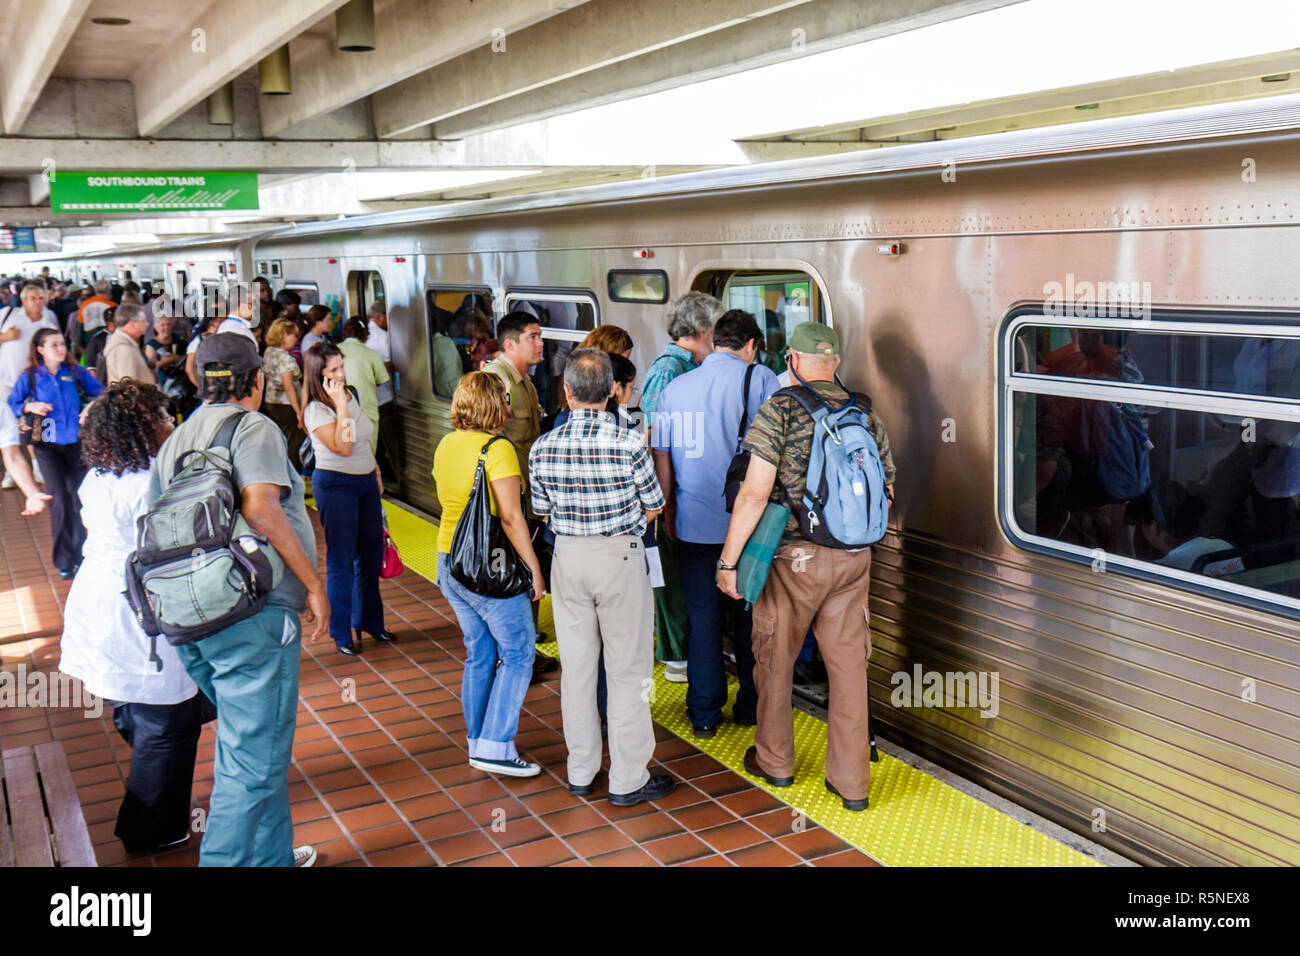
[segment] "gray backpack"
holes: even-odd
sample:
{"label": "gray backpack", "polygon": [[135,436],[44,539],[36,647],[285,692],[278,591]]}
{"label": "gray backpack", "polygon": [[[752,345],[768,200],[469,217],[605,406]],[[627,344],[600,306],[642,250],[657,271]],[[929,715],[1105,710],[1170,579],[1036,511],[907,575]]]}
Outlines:
{"label": "gray backpack", "polygon": [[252,530],[239,513],[240,495],[234,481],[230,442],[246,411],[228,415],[207,448],[184,451],[176,461],[173,477],[153,506],[137,520],[137,549],[126,562],[127,597],[144,632],[154,638],[161,632],[172,645],[186,644],[211,635],[259,612],[284,573],[283,561],[263,537]]}

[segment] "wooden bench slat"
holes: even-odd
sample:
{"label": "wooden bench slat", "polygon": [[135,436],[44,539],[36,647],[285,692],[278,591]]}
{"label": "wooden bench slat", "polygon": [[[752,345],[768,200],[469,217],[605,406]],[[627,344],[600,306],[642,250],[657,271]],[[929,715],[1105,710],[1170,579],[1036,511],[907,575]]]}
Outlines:
{"label": "wooden bench slat", "polygon": [[43,788],[51,826],[54,831],[60,866],[93,867],[97,865],[88,829],[62,745],[55,741],[35,746],[35,754]]}
{"label": "wooden bench slat", "polygon": [[8,818],[8,801],[5,792],[5,776],[3,759],[0,759],[0,868],[11,868],[15,866],[13,847]]}
{"label": "wooden bench slat", "polygon": [[21,867],[50,867],[54,865],[44,808],[31,747],[21,747],[4,751],[5,776],[12,827],[16,866]]}

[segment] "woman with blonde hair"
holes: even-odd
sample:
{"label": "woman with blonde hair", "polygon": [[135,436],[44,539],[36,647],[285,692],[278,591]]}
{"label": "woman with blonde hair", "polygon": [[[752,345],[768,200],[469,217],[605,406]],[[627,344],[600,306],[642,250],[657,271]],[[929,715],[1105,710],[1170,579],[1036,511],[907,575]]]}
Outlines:
{"label": "woman with blonde hair", "polygon": [[[532,546],[522,504],[524,478],[512,444],[496,435],[510,417],[505,387],[495,374],[474,370],[462,376],[452,397],[451,422],[455,430],[440,441],[435,451],[433,472],[442,509],[437,545],[439,573],[437,583],[453,609],[462,630],[466,652],[461,694],[466,726],[470,766],[483,771],[527,778],[541,773],[539,764],[521,759],[514,742],[521,707],[532,677],[535,633],[530,600],[541,600],[544,588],[540,565]],[[472,592],[444,570],[450,566],[450,551],[456,526],[467,506],[479,460],[483,460],[492,512],[498,515],[506,536],[532,574],[532,593],[496,599]]]}
{"label": "woman with blonde hair", "polygon": [[306,435],[303,429],[303,409],[300,393],[302,374],[298,364],[290,352],[299,339],[299,329],[296,322],[285,317],[274,321],[266,333],[265,339],[267,347],[263,355],[263,370],[265,385],[262,411],[275,422],[285,436],[290,458],[296,470],[300,469],[299,448]]}

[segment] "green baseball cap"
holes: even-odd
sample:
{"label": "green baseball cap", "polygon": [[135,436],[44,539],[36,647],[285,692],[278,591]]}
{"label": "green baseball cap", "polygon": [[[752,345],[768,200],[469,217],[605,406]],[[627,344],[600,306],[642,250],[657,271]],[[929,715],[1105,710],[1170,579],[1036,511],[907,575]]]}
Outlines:
{"label": "green baseball cap", "polygon": [[788,341],[788,349],[805,354],[840,355],[839,341],[836,332],[828,326],[813,322],[803,322],[796,326]]}

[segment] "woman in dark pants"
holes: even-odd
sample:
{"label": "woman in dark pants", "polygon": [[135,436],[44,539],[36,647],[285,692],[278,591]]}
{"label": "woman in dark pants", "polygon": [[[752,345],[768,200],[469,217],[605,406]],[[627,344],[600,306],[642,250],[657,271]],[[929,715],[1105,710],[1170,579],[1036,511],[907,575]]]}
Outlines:
{"label": "woman in dark pants", "polygon": [[89,470],[78,491],[87,525],[84,560],[72,585],[65,608],[60,670],[79,679],[88,692],[113,704],[113,722],[132,749],[130,771],[114,831],[130,852],[142,852],[186,842],[191,834],[191,791],[201,724],[215,716],[215,709],[186,673],[174,648],[161,638],[154,642],[142,631],[123,593],[124,566],[135,546],[137,519],[147,510],[151,462],[172,426],[163,393],[153,386],[126,380],[113,385],[89,407],[81,434],[83,459]]}
{"label": "woman in dark pants", "polygon": [[[385,629],[378,577],[382,559],[382,483],[369,440],[374,426],[346,384],[342,353],[335,345],[317,342],[303,355],[307,403],[303,413],[305,429],[311,438],[316,463],[312,475],[313,491],[326,537],[327,594],[330,602],[330,632],[340,651],[350,656],[360,652],[356,641],[363,632],[381,641],[392,641],[396,637]],[[349,626],[358,632],[355,639]]]}
{"label": "woman in dark pants", "polygon": [[9,397],[9,405],[21,425],[35,425],[32,416],[43,416],[31,433],[33,451],[46,480],[46,490],[52,497],[49,504],[54,564],[61,578],[71,578],[81,560],[84,535],[77,492],[86,469],[82,465],[79,438],[79,420],[84,396],[91,398],[101,393],[104,387],[85,369],[73,363],[62,332],[52,329],[39,329],[32,339],[28,368],[20,376]]}

